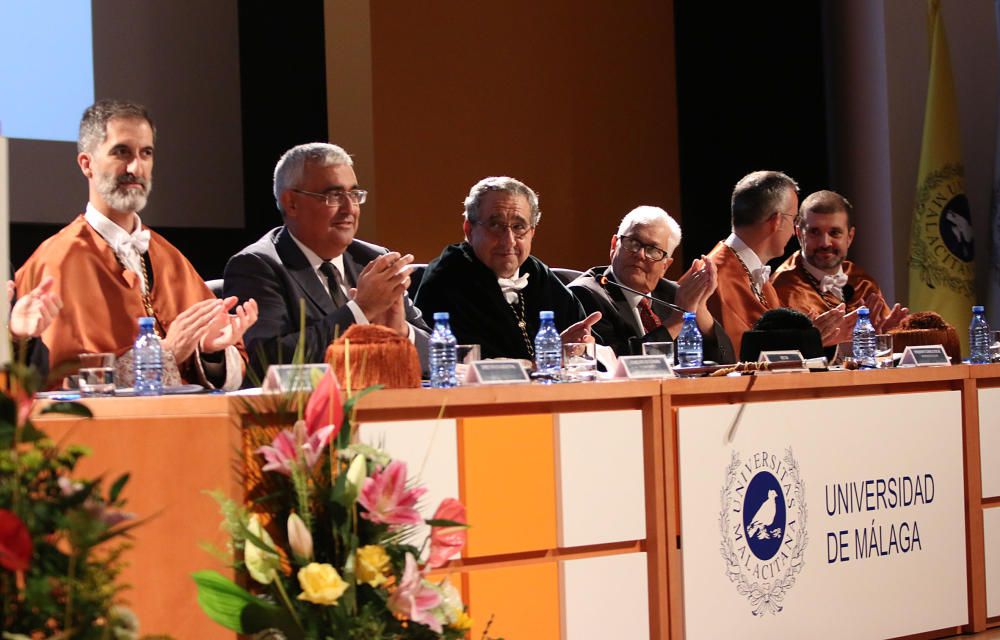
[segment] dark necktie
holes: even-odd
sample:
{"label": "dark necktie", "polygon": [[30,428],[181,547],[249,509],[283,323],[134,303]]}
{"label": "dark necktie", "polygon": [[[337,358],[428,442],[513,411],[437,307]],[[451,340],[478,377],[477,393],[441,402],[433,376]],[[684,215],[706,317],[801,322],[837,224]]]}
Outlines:
{"label": "dark necktie", "polygon": [[341,272],[330,262],[323,261],[318,269],[326,276],[330,294],[335,306],[338,308],[346,304],[348,301],[343,289]]}
{"label": "dark necktie", "polygon": [[644,332],[649,333],[662,326],[662,321],[652,310],[650,301],[646,298],[641,298],[637,305]]}

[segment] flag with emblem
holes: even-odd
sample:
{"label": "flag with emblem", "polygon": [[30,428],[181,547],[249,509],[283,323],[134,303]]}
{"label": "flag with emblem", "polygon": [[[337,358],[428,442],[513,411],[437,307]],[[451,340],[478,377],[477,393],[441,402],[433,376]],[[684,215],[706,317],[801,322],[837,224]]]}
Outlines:
{"label": "flag with emblem", "polygon": [[930,50],[930,67],[911,241],[911,252],[909,270],[909,308],[914,311],[936,311],[956,329],[962,343],[964,353],[968,353],[968,331],[974,299],[974,249],[970,210],[966,196],[959,138],[958,115],[948,49],[939,0],[930,0],[928,22]]}

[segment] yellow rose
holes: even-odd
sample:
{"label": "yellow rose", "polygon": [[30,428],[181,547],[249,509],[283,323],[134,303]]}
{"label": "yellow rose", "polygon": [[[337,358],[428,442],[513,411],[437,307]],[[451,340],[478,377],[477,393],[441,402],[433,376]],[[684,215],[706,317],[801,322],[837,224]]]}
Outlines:
{"label": "yellow rose", "polygon": [[386,582],[390,567],[390,560],[383,547],[376,545],[367,545],[358,549],[356,553],[356,565],[355,570],[357,583],[366,583],[373,587],[377,587]]}
{"label": "yellow rose", "polygon": [[298,599],[322,605],[334,605],[346,589],[348,585],[340,576],[334,567],[328,564],[311,563],[298,571],[298,579],[303,592],[299,594]]}

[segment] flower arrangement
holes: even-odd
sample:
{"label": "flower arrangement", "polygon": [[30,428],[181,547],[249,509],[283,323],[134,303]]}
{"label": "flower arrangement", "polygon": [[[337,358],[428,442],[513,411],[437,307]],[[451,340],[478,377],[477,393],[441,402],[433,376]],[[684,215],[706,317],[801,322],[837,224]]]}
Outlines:
{"label": "flower arrangement", "polygon": [[[24,365],[13,364],[0,391],[0,626],[4,640],[138,638],[136,617],[118,602],[123,586],[115,582],[123,565],[121,555],[129,546],[118,539],[138,523],[124,510],[122,491],[128,480],[127,473],[116,479],[105,494],[102,479],[74,479],[75,466],[89,451],[83,446],[58,447],[29,418],[41,379]],[[62,402],[49,405],[41,413],[59,413],[90,418],[90,411],[82,404]]]}
{"label": "flower arrangement", "polygon": [[[424,520],[415,507],[427,490],[408,481],[406,465],[375,448],[355,442],[349,417],[360,392],[342,404],[335,376],[330,370],[323,376],[294,425],[257,450],[268,490],[240,505],[217,494],[232,541],[233,566],[249,575],[245,589],[215,571],[196,572],[200,607],[215,621],[237,632],[269,638],[405,639],[464,638],[472,624],[457,590],[444,578],[433,580],[427,574],[443,565],[466,544],[466,508],[456,499],[443,500],[432,519]],[[413,546],[414,526],[427,523],[431,532],[421,547]]]}

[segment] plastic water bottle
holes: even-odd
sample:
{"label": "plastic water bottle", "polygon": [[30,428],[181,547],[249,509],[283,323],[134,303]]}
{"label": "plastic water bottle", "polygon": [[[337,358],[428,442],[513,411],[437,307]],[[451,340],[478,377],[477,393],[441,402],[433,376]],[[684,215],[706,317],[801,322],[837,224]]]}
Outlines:
{"label": "plastic water bottle", "polygon": [[703,339],[696,322],[696,314],[692,312],[685,312],[683,318],[683,325],[677,339],[678,365],[682,367],[700,367],[703,363]]}
{"label": "plastic water bottle", "polygon": [[869,310],[865,307],[860,307],[857,312],[857,319],[853,334],[853,355],[860,368],[876,368],[876,331],[869,318]]}
{"label": "plastic water bottle", "polygon": [[136,395],[145,396],[161,395],[163,390],[163,379],[162,348],[159,336],[155,333],[155,320],[151,317],[141,317],[138,322],[139,326],[139,334],[134,344],[133,358],[134,387]]}
{"label": "plastic water bottle", "polygon": [[554,313],[550,311],[540,311],[541,324],[534,341],[536,370],[535,377],[544,382],[552,382],[558,380],[560,375],[562,355],[562,341],[554,323]]}
{"label": "plastic water bottle", "polygon": [[435,323],[429,342],[429,363],[431,387],[436,388],[445,388],[457,386],[456,372],[457,350],[457,341],[450,328],[449,313],[445,312],[437,312],[432,315]]}
{"label": "plastic water bottle", "polygon": [[973,316],[970,324],[969,333],[970,356],[969,360],[971,364],[987,364],[991,362],[991,358],[990,347],[991,343],[990,330],[984,315],[984,307],[977,305],[972,307]]}

